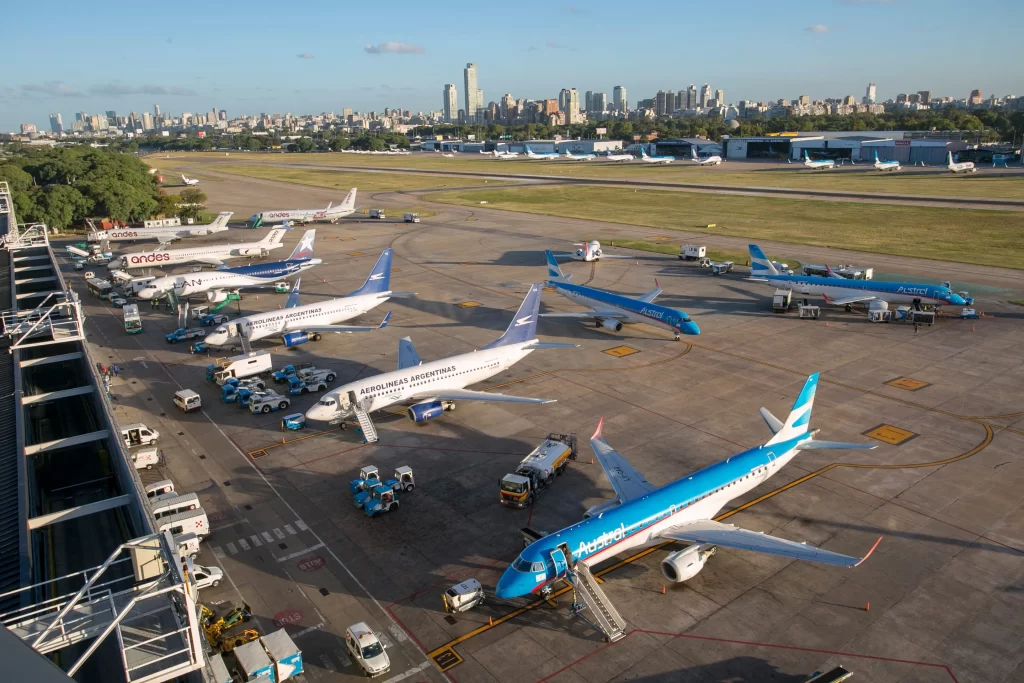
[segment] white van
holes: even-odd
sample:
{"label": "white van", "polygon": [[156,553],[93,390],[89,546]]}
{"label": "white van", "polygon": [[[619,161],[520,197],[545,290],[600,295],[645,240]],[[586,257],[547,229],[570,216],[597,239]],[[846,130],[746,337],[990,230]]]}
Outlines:
{"label": "white van", "polygon": [[194,410],[198,410],[202,408],[201,397],[197,392],[189,389],[184,389],[176,392],[173,398],[173,403],[182,410],[187,413]]}
{"label": "white van", "polygon": [[160,461],[160,455],[159,448],[152,448],[140,449],[130,454],[136,470],[151,469],[154,465],[158,465]]}
{"label": "white van", "polygon": [[200,508],[200,503],[198,497],[195,493],[189,493],[151,502],[151,510],[155,518],[159,519],[172,516],[179,513]]}
{"label": "white van", "polygon": [[145,487],[145,491],[148,499],[151,501],[159,496],[174,492],[175,486],[171,480],[161,480]]}
{"label": "white van", "polygon": [[208,518],[204,510],[200,507],[167,517],[161,518],[158,522],[160,532],[169,531],[174,535],[193,533],[201,540],[210,533]]}
{"label": "white van", "polygon": [[144,424],[140,423],[135,423],[126,426],[121,429],[121,433],[124,445],[127,447],[138,446],[147,446],[156,442],[159,437],[159,432],[149,428]]}
{"label": "white van", "polygon": [[200,546],[199,537],[193,533],[188,533],[171,537],[179,553],[183,557],[190,557],[194,558],[200,552]]}

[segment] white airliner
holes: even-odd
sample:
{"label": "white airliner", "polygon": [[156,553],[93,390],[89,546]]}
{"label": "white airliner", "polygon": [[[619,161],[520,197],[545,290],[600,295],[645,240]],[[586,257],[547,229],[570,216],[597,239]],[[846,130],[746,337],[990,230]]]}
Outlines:
{"label": "white airliner", "polygon": [[874,153],[874,168],[877,170],[891,172],[900,170],[900,162],[897,160],[880,161],[877,150]]}
{"label": "white airliner", "polygon": [[595,154],[590,153],[586,153],[575,155],[569,150],[567,149],[565,153],[565,159],[570,160],[578,160],[588,161],[597,158]]}
{"label": "white airliner", "polygon": [[446,158],[455,158],[455,154],[453,153],[443,153],[442,156]]}
{"label": "white airliner", "polygon": [[947,156],[947,169],[953,173],[974,173],[978,170],[973,162],[953,162],[952,153],[948,151]]}
{"label": "white airliner", "polygon": [[206,292],[209,302],[223,302],[227,297],[228,292],[244,287],[268,286],[274,282],[322,263],[321,259],[313,258],[313,250],[316,230],[307,230],[287,260],[249,265],[203,273],[194,273],[171,275],[156,278],[147,284],[138,294],[139,298],[147,300],[162,296],[172,289],[177,297],[184,298],[190,295]]}
{"label": "white airliner", "polygon": [[661,164],[669,164],[675,160],[675,156],[649,156],[644,148],[641,148],[641,160],[648,163]]}
{"label": "white airliner", "polygon": [[691,146],[691,160],[697,164],[702,166],[719,165],[723,163],[722,157],[718,155],[711,155],[703,158],[698,156],[695,146]]}
{"label": "white airliner", "polygon": [[253,258],[266,256],[270,250],[281,248],[283,237],[289,228],[273,228],[261,241],[232,244],[224,244],[201,247],[174,249],[165,249],[163,245],[154,251],[125,254],[121,259],[122,269],[133,269],[157,266],[166,266],[189,263],[200,263],[222,267],[224,259],[246,257]]}
{"label": "white airliner", "polygon": [[191,186],[198,185],[200,181],[197,179],[189,178],[182,173],[181,178],[185,185]]}
{"label": "white airliner", "polygon": [[556,160],[562,157],[558,152],[545,153],[536,153],[532,151],[528,145],[525,148],[527,157],[531,159],[542,160]]}
{"label": "white airliner", "polygon": [[409,338],[403,338],[399,343],[398,366],[396,370],[355,381],[330,391],[315,405],[306,412],[307,420],[335,422],[354,416],[358,419],[368,442],[376,439],[369,413],[398,404],[411,404],[407,412],[409,419],[419,423],[438,417],[446,410],[453,410],[456,400],[474,400],[538,404],[553,402],[553,399],[533,398],[467,390],[463,387],[481,382],[504,371],[537,349],[574,347],[578,345],[540,342],[535,336],[542,286],[536,283],[531,288],[506,331],[501,337],[479,350],[425,363],[421,360]]}
{"label": "white airliner", "polygon": [[299,290],[301,278],[296,280],[284,309],[255,314],[235,319],[219,326],[204,339],[204,344],[216,347],[235,345],[244,337],[250,342],[279,334],[286,347],[296,346],[311,341],[319,341],[322,333],[363,332],[376,330],[386,326],[390,313],[386,315],[383,322],[377,326],[349,326],[337,324],[368,312],[392,297],[412,296],[412,293],[396,293],[389,290],[393,249],[387,248],[382,254],[362,287],[345,296],[301,306]]}
{"label": "white airliner", "polygon": [[813,170],[830,170],[835,168],[835,160],[823,160],[815,161],[810,158],[808,152],[805,150],[803,151],[804,161],[803,165]]}
{"label": "white airliner", "polygon": [[88,240],[92,242],[115,241],[119,242],[124,241],[157,240],[162,243],[167,243],[185,237],[202,236],[228,230],[228,222],[233,212],[221,212],[213,222],[209,224],[160,227],[114,229],[110,230],[94,230],[88,234]]}
{"label": "white airliner", "polygon": [[599,242],[595,240],[584,243],[573,243],[581,248],[572,253],[563,253],[553,254],[554,257],[567,258],[588,262],[598,261],[602,258],[632,258],[628,255],[609,255],[604,253]]}
{"label": "white airliner", "polygon": [[266,223],[275,223],[287,221],[297,224],[326,221],[334,223],[341,218],[348,216],[354,213],[356,209],[355,204],[357,192],[357,188],[352,188],[340,205],[334,207],[333,202],[323,209],[302,209],[265,211],[254,214],[249,218],[250,227],[259,227]]}
{"label": "white airliner", "polygon": [[515,152],[505,152],[501,153],[496,153],[495,157],[501,160],[514,160],[519,157],[519,153]]}
{"label": "white airliner", "polygon": [[608,154],[603,157],[604,160],[616,162],[630,162],[635,160],[635,157],[631,154]]}

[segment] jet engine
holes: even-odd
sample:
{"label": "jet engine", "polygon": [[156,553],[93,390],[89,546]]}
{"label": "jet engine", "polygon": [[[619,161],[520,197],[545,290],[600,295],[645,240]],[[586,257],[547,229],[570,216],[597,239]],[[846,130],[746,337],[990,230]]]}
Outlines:
{"label": "jet engine", "polygon": [[598,248],[597,248],[592,252],[594,257],[598,258],[603,254],[602,249]]}
{"label": "jet engine", "polygon": [[444,402],[440,401],[431,401],[415,404],[407,409],[407,415],[410,420],[415,423],[422,423],[434,418],[439,417],[445,410]]}
{"label": "jet engine", "polygon": [[227,298],[227,292],[223,290],[211,290],[206,293],[208,301],[212,303],[219,303],[225,301]]}
{"label": "jet engine", "polygon": [[593,506],[584,512],[583,519],[586,519],[591,517],[595,517],[620,505],[620,501],[616,498],[598,504]]}
{"label": "jet engine", "polygon": [[661,563],[662,572],[666,579],[673,582],[682,582],[690,579],[700,572],[706,562],[717,550],[716,546],[696,544],[687,548],[668,555]]}
{"label": "jet engine", "polygon": [[575,251],[576,256],[581,257],[585,256],[585,252],[586,253],[584,249],[579,249]]}
{"label": "jet engine", "polygon": [[321,337],[318,333],[296,332],[290,332],[282,335],[282,339],[286,347],[291,347],[300,345],[312,341],[320,341]]}
{"label": "jet engine", "polygon": [[623,326],[621,321],[615,319],[609,318],[604,318],[599,320],[599,326],[605,329],[617,332],[621,331]]}

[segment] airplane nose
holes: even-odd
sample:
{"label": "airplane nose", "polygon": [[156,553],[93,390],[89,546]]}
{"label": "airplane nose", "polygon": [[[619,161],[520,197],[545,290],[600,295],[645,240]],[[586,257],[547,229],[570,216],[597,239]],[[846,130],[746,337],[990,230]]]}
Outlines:
{"label": "airplane nose", "polygon": [[689,321],[682,324],[680,328],[683,334],[690,335],[700,335],[700,330],[698,325],[691,321]]}
{"label": "airplane nose", "polygon": [[495,592],[497,597],[505,599],[518,597],[524,593],[521,590],[519,578],[522,575],[509,567],[501,576],[496,587]]}

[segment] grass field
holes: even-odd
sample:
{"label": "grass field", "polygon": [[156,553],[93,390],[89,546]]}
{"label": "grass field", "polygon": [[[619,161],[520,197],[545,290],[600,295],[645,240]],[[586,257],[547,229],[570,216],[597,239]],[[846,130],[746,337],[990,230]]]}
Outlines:
{"label": "grass field", "polygon": [[158,166],[162,163],[178,167],[178,160],[213,161],[260,166],[285,165],[349,166],[383,170],[393,168],[490,173],[513,175],[532,174],[571,178],[602,178],[624,180],[703,184],[732,187],[764,187],[887,194],[1024,199],[1024,177],[986,177],[985,169],[970,175],[955,175],[937,171],[924,173],[925,169],[909,167],[898,173],[877,173],[867,163],[826,172],[808,170],[797,164],[781,168],[749,162],[728,162],[722,167],[703,168],[683,162],[655,166],[637,162],[622,164],[560,161],[548,162],[526,160],[504,161],[469,154],[454,158],[445,158],[438,154],[416,153],[409,156],[381,156],[346,154],[282,154],[232,153],[227,157],[222,153],[173,154],[171,160],[149,157],[150,163]]}
{"label": "grass field", "polygon": [[485,200],[489,208],[654,227],[660,230],[678,230],[848,249],[869,252],[937,259],[1024,269],[1024,212],[952,209],[885,204],[817,201],[598,187],[575,186],[515,188],[431,193],[430,200],[475,207]]}

